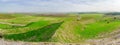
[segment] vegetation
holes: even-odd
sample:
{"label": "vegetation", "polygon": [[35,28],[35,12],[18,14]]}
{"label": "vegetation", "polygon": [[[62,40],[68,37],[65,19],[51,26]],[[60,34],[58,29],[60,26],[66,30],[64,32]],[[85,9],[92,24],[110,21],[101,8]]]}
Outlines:
{"label": "vegetation", "polygon": [[[0,19],[0,30],[3,35],[2,36],[4,39],[9,40],[22,41],[39,42],[49,42],[47,41],[52,42],[79,42],[83,41],[82,42],[88,39],[95,39],[100,38],[99,36],[101,35],[108,34],[114,31],[118,28],[119,28],[120,22],[119,18],[120,18],[119,16],[115,17],[117,16],[107,16],[103,14],[97,13],[95,14],[91,13],[93,14],[86,13],[88,14],[83,13],[85,14],[77,14],[77,17],[76,14],[67,14],[69,15],[65,14],[66,15],[68,16],[63,17],[65,16],[60,17],[56,16],[51,17],[53,16],[48,17],[50,16],[43,16],[35,15],[37,16],[32,15],[20,14],[14,14],[9,16],[13,16],[13,17],[9,19],[5,18],[7,19]],[[17,25],[18,24],[20,25]],[[24,26],[21,26],[22,25]]]}
{"label": "vegetation", "polygon": [[48,41],[52,36],[55,32],[56,30],[63,22],[59,22],[61,23],[56,23],[46,26],[42,28],[40,28],[36,30],[30,31],[25,33],[15,34],[9,35],[5,35],[3,36],[7,39],[17,40],[30,41]]}

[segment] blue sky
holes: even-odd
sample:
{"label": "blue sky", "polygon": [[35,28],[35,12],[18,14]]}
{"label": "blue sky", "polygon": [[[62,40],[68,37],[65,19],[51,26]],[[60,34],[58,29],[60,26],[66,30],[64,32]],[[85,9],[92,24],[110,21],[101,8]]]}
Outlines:
{"label": "blue sky", "polygon": [[120,11],[120,0],[0,0],[0,12],[39,12],[37,13],[42,12],[81,12],[96,11]]}

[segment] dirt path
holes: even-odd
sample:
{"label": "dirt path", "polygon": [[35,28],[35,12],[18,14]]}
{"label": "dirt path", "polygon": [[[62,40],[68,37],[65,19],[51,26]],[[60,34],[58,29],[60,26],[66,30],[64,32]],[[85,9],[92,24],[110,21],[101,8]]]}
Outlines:
{"label": "dirt path", "polygon": [[0,22],[0,24],[4,24],[11,25],[20,26],[24,26],[26,25],[19,24],[15,24],[3,22]]}
{"label": "dirt path", "polygon": [[12,41],[6,41],[2,39],[0,39],[0,45],[91,45],[89,44],[83,43],[85,44],[77,43],[64,43],[52,42],[22,42],[16,41],[18,42]]}

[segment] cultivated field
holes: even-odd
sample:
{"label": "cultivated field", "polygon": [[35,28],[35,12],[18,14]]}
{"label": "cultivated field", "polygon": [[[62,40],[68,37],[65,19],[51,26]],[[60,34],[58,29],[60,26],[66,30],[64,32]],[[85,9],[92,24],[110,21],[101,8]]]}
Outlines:
{"label": "cultivated field", "polygon": [[65,14],[65,17],[64,15],[60,16],[52,15],[54,16],[40,16],[35,14],[31,15],[27,14],[0,14],[0,38],[5,40],[14,41],[31,42],[52,42],[69,43],[85,43],[89,41],[90,40],[94,40],[108,38],[113,37],[110,35],[117,35],[113,32],[119,31],[120,25],[120,16],[118,15],[114,16],[110,15],[98,14]]}

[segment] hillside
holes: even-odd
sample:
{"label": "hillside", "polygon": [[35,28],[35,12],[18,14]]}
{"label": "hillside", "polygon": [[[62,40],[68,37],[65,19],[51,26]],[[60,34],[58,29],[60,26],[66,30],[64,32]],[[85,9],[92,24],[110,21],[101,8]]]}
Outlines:
{"label": "hillside", "polygon": [[[76,14],[72,14],[64,17],[58,17],[40,16],[22,15],[11,15],[15,17],[14,18],[8,19],[2,20],[4,19],[0,19],[0,22],[4,22],[4,24],[0,23],[1,27],[0,25],[1,33],[0,31],[2,38],[4,38],[6,40],[23,41],[30,42],[53,42],[74,43],[85,42],[86,40],[93,39],[101,39],[107,36],[105,36],[103,35],[108,34],[114,31],[116,31],[116,29],[118,29],[120,25],[120,21],[119,17],[111,16],[106,16],[102,14],[81,14],[78,16],[74,15]],[[21,24],[19,25],[10,25],[6,23],[15,24]],[[104,37],[101,38],[101,36],[104,36]],[[22,25],[24,26],[19,26]]]}

